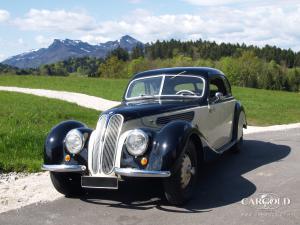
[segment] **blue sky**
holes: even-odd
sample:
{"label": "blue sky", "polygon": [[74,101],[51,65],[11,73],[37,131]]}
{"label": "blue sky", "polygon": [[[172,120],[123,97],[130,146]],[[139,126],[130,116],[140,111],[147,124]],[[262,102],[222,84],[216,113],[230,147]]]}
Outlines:
{"label": "blue sky", "polygon": [[117,39],[123,35],[128,34],[144,42],[150,42],[158,39],[163,40],[174,38],[184,40],[195,40],[201,38],[207,40],[214,40],[218,42],[237,42],[262,46],[266,44],[275,45],[285,48],[290,48],[296,51],[300,51],[300,0],[267,0],[263,1],[255,0],[209,0],[111,0],[107,1],[93,0],[80,1],[76,0],[54,0],[48,1],[24,0],[22,1],[1,1],[0,8],[0,61],[10,56],[34,49],[48,46],[56,38],[63,39],[67,38],[78,39],[94,44]]}

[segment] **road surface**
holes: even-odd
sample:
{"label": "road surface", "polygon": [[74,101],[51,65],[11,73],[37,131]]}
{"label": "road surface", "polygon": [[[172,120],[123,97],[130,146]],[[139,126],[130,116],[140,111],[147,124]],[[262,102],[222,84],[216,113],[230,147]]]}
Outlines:
{"label": "road surface", "polygon": [[[52,202],[36,205],[30,205],[20,209],[0,214],[0,225],[12,224],[21,225],[33,224],[37,225],[56,224],[98,224],[112,225],[117,224],[166,224],[170,225],[207,224],[239,224],[266,224],[279,225],[300,224],[300,128],[282,131],[258,133],[245,135],[244,150],[238,154],[227,153],[206,165],[203,179],[199,184],[195,198],[182,208],[169,206],[163,199],[160,184],[155,181],[132,182],[121,185],[119,191],[110,191],[90,192],[80,199],[61,198]],[[261,209],[264,205],[259,205],[259,199],[263,196],[274,196],[272,204],[265,205],[265,209]],[[254,203],[258,198],[258,204]]]}

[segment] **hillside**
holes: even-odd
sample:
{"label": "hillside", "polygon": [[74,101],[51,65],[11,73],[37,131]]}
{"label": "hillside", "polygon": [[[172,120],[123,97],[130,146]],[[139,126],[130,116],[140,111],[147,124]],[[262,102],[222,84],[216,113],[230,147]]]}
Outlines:
{"label": "hillside", "polygon": [[92,45],[88,43],[79,40],[75,40],[65,39],[66,40],[55,39],[51,45],[47,48],[43,48],[23,53],[9,58],[3,61],[2,64],[6,64],[12,66],[20,68],[36,68],[40,66],[45,64],[49,64],[68,59],[69,58],[91,57],[100,58],[104,58],[111,51],[120,47],[125,50],[130,52],[135,47],[138,45],[144,46],[142,45],[144,44],[128,35],[126,35],[115,41],[109,41],[105,43],[100,43],[96,45]]}

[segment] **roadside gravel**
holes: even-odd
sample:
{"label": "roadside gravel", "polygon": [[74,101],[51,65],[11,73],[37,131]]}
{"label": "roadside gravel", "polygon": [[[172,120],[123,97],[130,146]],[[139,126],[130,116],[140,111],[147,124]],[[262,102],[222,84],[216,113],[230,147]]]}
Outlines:
{"label": "roadside gravel", "polygon": [[13,172],[6,174],[0,173],[0,213],[19,208],[33,203],[37,204],[57,199],[63,196],[55,190],[52,186],[50,179],[49,173],[47,172],[34,173],[30,174]]}
{"label": "roadside gravel", "polygon": [[77,104],[78,105],[83,107],[97,110],[102,111],[104,111],[120,104],[120,102],[108,100],[98,97],[88,95],[84,94],[64,91],[59,91],[40,89],[34,89],[26,88],[14,87],[0,86],[0,91],[6,91],[23,93],[35,95],[50,98],[57,99]]}

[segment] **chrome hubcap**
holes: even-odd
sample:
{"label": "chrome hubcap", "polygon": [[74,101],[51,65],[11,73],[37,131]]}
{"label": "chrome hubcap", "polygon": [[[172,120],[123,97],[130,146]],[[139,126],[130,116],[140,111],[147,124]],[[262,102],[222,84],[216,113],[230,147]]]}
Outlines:
{"label": "chrome hubcap", "polygon": [[181,170],[181,185],[182,189],[186,188],[190,182],[192,177],[192,175],[194,175],[196,171],[195,172],[195,167],[192,167],[192,165],[190,157],[186,154],[185,154],[183,158]]}

